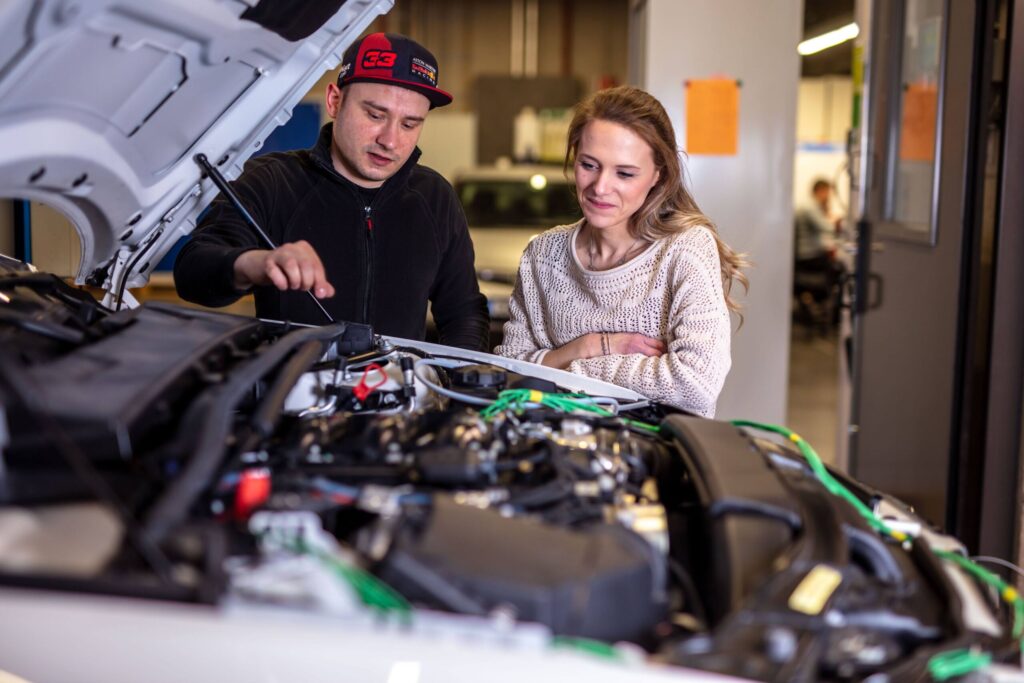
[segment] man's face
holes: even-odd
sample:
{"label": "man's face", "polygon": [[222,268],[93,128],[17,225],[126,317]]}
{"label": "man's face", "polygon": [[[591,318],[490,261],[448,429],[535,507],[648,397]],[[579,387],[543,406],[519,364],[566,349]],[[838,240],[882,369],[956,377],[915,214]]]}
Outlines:
{"label": "man's face", "polygon": [[334,121],[333,132],[332,159],[335,168],[340,174],[358,185],[369,188],[380,187],[384,181],[399,170],[415,149],[429,106],[427,97],[406,88],[384,84],[359,82],[348,85],[342,90],[332,83],[328,85],[326,102],[328,113]]}
{"label": "man's face", "polygon": [[827,208],[831,192],[831,188],[828,186],[819,186],[818,188],[814,189],[813,194],[816,201],[822,208]]}

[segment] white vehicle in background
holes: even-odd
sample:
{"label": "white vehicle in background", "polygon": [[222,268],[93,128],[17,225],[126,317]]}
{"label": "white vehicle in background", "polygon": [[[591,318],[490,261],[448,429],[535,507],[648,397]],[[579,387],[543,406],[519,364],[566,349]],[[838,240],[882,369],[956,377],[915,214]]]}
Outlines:
{"label": "white vehicle in background", "polygon": [[502,326],[508,318],[508,302],[522,253],[531,240],[540,233],[555,226],[576,222],[582,215],[571,187],[561,166],[499,163],[465,170],[455,174],[454,185],[467,217],[476,257],[476,267],[482,291],[487,298],[492,321],[491,334],[491,348],[500,343]]}

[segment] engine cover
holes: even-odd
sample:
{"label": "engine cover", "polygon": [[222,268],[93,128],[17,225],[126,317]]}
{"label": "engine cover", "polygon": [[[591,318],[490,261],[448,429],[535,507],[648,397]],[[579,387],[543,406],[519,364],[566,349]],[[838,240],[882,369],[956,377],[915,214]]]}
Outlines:
{"label": "engine cover", "polygon": [[501,607],[512,608],[517,618],[546,624],[556,634],[600,639],[612,642],[623,640],[642,642],[657,624],[667,618],[666,561],[645,539],[619,524],[596,524],[580,529],[557,527],[529,517],[506,517],[496,511],[456,504],[448,495],[434,495],[432,509],[406,512],[390,550],[376,574],[411,600],[443,609],[482,614]]}

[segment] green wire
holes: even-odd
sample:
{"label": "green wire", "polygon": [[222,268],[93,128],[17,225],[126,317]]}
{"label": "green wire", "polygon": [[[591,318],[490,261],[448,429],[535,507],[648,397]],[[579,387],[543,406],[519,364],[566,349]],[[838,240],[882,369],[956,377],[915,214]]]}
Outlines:
{"label": "green wire", "polygon": [[[744,420],[734,420],[730,423],[738,427],[749,427],[779,434],[794,442],[812,470],[828,491],[846,500],[864,517],[868,524],[881,533],[909,544],[912,540],[904,533],[892,529],[856,496],[831,475],[813,448],[801,437],[793,431],[781,426]],[[932,552],[939,558],[953,563],[982,582],[996,589],[1001,599],[1010,604],[1014,609],[1013,637],[1019,641],[1024,633],[1024,600],[1018,591],[998,576],[958,553],[931,548]],[[961,676],[989,665],[992,661],[992,654],[965,650],[954,650],[934,655],[928,662],[929,672],[936,681],[944,681],[957,676]],[[1024,641],[1019,645],[1024,651]]]}
{"label": "green wire", "polygon": [[[493,403],[482,410],[481,415],[488,421],[496,415],[510,409],[517,412],[523,410],[527,403],[538,403],[547,407],[566,413],[579,412],[588,412],[604,417],[616,417],[615,413],[598,405],[586,400],[587,396],[583,394],[561,394],[549,393],[526,389],[512,389],[500,392],[498,397]],[[628,425],[654,433],[660,433],[660,426],[625,418],[620,418]]]}
{"label": "green wire", "polygon": [[604,642],[586,638],[571,637],[563,636],[555,636],[551,643],[551,647],[557,649],[567,649],[579,651],[605,659],[619,661],[624,659],[622,652],[613,646]]}
{"label": "green wire", "polygon": [[627,418],[623,418],[623,421],[627,424],[656,434],[661,432],[660,426],[634,420]]}
{"label": "green wire", "polygon": [[362,603],[367,606],[385,612],[397,612],[405,618],[411,615],[412,607],[404,597],[372,575],[357,567],[345,564],[331,554],[312,547],[301,538],[294,543],[284,543],[285,547],[300,554],[310,555],[325,563],[350,585]]}
{"label": "green wire", "polygon": [[793,431],[781,426],[744,420],[732,420],[732,424],[739,427],[750,427],[779,434],[794,442],[814,473],[829,492],[845,500],[852,505],[871,527],[883,534],[901,542],[909,540],[907,534],[892,529],[875,515],[873,511],[856,496],[838,481],[828,470],[814,449],[801,437]]}
{"label": "green wire", "polygon": [[930,674],[937,681],[944,681],[955,677],[962,676],[989,665],[993,659],[991,654],[960,649],[937,654],[930,659],[927,666]]}
{"label": "green wire", "polygon": [[1014,609],[1014,617],[1013,637],[1019,640],[1024,632],[1024,600],[1016,589],[995,574],[960,554],[948,551],[933,549],[933,553],[945,560],[954,563],[983,582],[995,588],[1002,599],[1011,605]]}

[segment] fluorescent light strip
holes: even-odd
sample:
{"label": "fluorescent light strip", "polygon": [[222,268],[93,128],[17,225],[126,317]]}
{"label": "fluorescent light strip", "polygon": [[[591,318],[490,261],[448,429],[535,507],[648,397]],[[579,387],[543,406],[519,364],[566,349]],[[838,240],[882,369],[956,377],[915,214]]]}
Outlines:
{"label": "fluorescent light strip", "polygon": [[817,53],[845,42],[854,39],[859,33],[859,28],[856,23],[851,23],[842,27],[799,43],[798,48],[798,53],[805,56]]}

